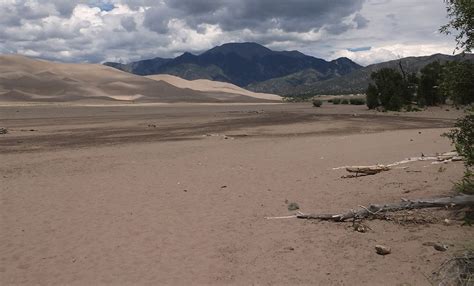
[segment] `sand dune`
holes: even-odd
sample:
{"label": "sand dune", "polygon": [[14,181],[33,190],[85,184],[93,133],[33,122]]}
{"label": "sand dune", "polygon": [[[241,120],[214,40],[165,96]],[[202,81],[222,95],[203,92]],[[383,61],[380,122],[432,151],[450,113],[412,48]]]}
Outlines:
{"label": "sand dune", "polygon": [[210,92],[217,92],[230,93],[253,97],[254,98],[269,100],[281,100],[281,97],[277,95],[264,93],[256,93],[239,87],[230,83],[207,80],[203,79],[190,81],[171,75],[162,74],[156,75],[147,76],[148,78],[160,81],[163,81],[180,88],[186,88],[197,91]]}
{"label": "sand dune", "polygon": [[[229,89],[206,88],[196,89],[181,87],[162,80],[159,81],[127,73],[105,66],[97,64],[66,64],[34,59],[17,55],[0,55],[0,101],[65,102],[83,100],[97,100],[106,102],[115,101],[162,102],[168,103],[177,102],[255,102],[275,99],[255,96],[241,92],[233,92]],[[215,87],[219,84],[207,83]]]}

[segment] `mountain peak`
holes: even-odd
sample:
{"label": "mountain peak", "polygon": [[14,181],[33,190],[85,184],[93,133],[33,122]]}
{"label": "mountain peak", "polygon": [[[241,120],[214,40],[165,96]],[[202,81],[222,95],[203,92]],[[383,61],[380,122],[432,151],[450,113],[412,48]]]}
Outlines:
{"label": "mountain peak", "polygon": [[207,51],[202,55],[210,55],[219,54],[226,55],[234,53],[242,57],[247,59],[251,59],[254,57],[259,57],[267,55],[272,53],[273,51],[259,44],[251,42],[245,42],[243,43],[227,43]]}

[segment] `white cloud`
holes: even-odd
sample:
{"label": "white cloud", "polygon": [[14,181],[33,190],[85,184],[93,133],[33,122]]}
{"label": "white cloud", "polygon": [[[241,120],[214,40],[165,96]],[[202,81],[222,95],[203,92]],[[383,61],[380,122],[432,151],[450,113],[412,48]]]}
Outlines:
{"label": "white cloud", "polygon": [[[350,2],[331,2],[315,0],[302,0],[295,2],[260,0],[192,0],[81,0],[73,1],[51,0],[0,0],[0,53],[17,53],[50,59],[81,62],[120,61],[124,62],[155,57],[170,57],[186,51],[197,53],[227,42],[255,41],[277,50],[298,50],[311,55],[328,59],[344,56],[351,58],[362,64],[367,64],[407,56],[423,55],[435,53],[451,53],[454,49],[454,39],[438,33],[437,29],[447,21],[444,1],[422,0],[365,0]],[[372,46],[369,51],[349,52],[349,48]],[[264,11],[254,11],[250,7],[262,7],[268,4],[272,6]],[[241,17],[232,17],[234,12]],[[106,6],[114,9],[102,9]]]}
{"label": "white cloud", "polygon": [[394,44],[396,45],[378,47],[363,51],[357,51],[341,50],[334,53],[333,58],[343,57],[347,57],[360,64],[365,66],[374,63],[387,61],[412,56],[420,56],[429,55],[437,53],[449,54],[453,52],[453,45],[435,45],[431,44],[419,45],[412,45]]}

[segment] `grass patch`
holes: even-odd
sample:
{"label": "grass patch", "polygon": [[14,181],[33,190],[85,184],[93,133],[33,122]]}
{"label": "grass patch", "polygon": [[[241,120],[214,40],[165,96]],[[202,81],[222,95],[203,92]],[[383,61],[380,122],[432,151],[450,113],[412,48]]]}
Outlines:
{"label": "grass patch", "polygon": [[350,104],[353,105],[364,105],[366,104],[366,100],[362,98],[351,98],[349,101]]}

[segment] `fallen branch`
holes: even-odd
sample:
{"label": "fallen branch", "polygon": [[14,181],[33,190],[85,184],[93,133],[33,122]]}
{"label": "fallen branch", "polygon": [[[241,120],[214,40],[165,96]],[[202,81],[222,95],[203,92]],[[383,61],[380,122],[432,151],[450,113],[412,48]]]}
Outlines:
{"label": "fallen branch", "polygon": [[390,169],[389,167],[382,165],[377,165],[373,166],[354,166],[346,167],[347,172],[355,173],[355,175],[348,175],[342,177],[344,178],[350,178],[363,176],[374,175],[381,172],[385,171],[389,171]]}
{"label": "fallen branch", "polygon": [[404,210],[419,209],[426,208],[445,207],[449,208],[456,207],[464,207],[469,206],[474,207],[474,195],[462,195],[458,196],[432,199],[425,199],[410,201],[412,200],[403,200],[402,202],[382,205],[373,204],[368,206],[369,207],[360,206],[361,210],[350,210],[349,212],[336,214],[307,214],[299,213],[296,217],[300,219],[312,219],[333,221],[340,222],[352,219],[362,219],[370,217],[375,217],[378,215],[389,212],[394,212]]}
{"label": "fallen branch", "polygon": [[425,156],[408,158],[404,160],[386,165],[381,164],[368,166],[345,166],[341,167],[333,168],[333,170],[344,169],[351,173],[355,173],[355,175],[353,174],[342,176],[342,178],[354,178],[358,177],[378,174],[378,173],[391,170],[393,167],[413,162],[420,161],[436,161],[431,164],[437,164],[446,163],[454,161],[462,161],[462,157],[455,152],[448,152],[446,153],[438,154],[435,156]]}

